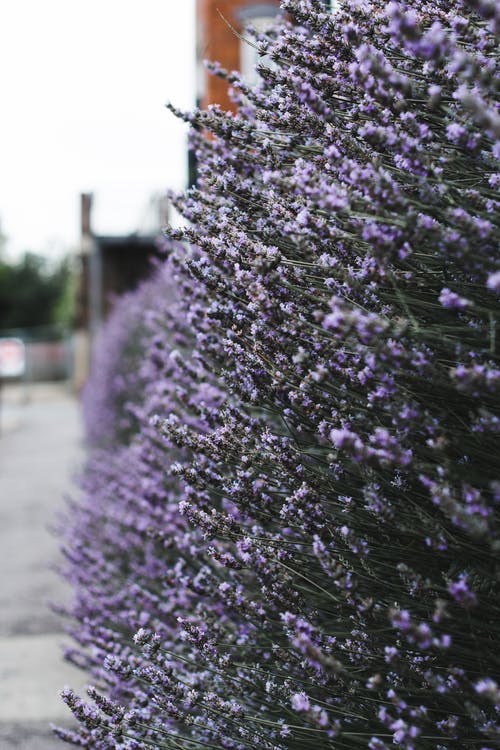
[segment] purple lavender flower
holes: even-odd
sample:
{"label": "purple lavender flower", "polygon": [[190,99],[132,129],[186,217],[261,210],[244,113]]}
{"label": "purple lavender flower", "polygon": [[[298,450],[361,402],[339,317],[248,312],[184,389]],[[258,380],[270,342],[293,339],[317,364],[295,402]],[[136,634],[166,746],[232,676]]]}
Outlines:
{"label": "purple lavender flower", "polygon": [[310,708],[310,702],[308,696],[303,692],[292,694],[291,699],[291,705],[293,709],[299,712],[302,711],[307,712]]}
{"label": "purple lavender flower", "polygon": [[187,220],[183,229],[170,231],[168,257],[149,282],[117,305],[103,333],[85,396],[88,455],[77,498],[70,503],[63,531],[65,571],[75,594],[67,612],[72,645],[65,654],[98,685],[84,702],[68,690],[64,697],[80,728],[57,732],[67,742],[100,750],[176,746],[282,750],[401,746],[404,750],[498,745],[498,559],[500,547],[498,452],[499,420],[498,273],[498,163],[497,9],[487,0],[409,3],[356,0],[329,12],[320,0],[283,0],[284,20],[268,34],[253,37],[260,51],[274,61],[252,89],[237,74],[212,67],[232,84],[237,114],[224,113],[217,107],[183,116],[192,126],[190,141],[199,165],[198,185],[172,201]]}
{"label": "purple lavender flower", "polygon": [[463,607],[468,608],[475,606],[477,603],[477,599],[476,595],[469,587],[468,582],[468,578],[466,574],[461,574],[457,580],[449,584],[448,589],[451,595],[456,602]]}
{"label": "purple lavender flower", "polygon": [[496,271],[498,272],[493,273],[488,277],[487,284],[487,288],[495,292],[500,292],[500,271]]}
{"label": "purple lavender flower", "polygon": [[441,291],[438,299],[442,306],[447,309],[463,310],[467,309],[471,305],[470,301],[464,298],[459,296],[457,293],[453,292],[448,288],[443,288]]}

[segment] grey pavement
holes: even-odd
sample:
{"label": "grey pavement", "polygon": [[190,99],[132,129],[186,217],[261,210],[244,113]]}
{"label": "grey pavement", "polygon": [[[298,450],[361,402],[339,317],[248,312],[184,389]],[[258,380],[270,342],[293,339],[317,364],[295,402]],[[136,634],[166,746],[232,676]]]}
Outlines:
{"label": "grey pavement", "polygon": [[28,386],[7,385],[2,388],[0,407],[0,750],[62,750],[66,745],[52,736],[49,726],[51,722],[62,725],[72,725],[71,715],[58,694],[66,684],[81,692],[85,684],[85,676],[61,658],[61,645],[66,642],[61,619],[50,610],[48,603],[68,601],[69,592],[65,584],[51,568],[59,559],[58,540],[50,530],[58,511],[64,509],[63,496],[75,492],[73,477],[82,461],[81,437],[78,404],[64,384],[36,384]]}

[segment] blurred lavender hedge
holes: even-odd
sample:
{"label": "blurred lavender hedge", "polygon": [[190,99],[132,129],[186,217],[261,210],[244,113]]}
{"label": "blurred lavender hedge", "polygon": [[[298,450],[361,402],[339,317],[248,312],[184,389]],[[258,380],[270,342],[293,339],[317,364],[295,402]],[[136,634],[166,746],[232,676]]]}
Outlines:
{"label": "blurred lavender hedge", "polygon": [[184,251],[171,251],[163,269],[115,312],[108,324],[86,398],[89,444],[82,497],[71,506],[65,524],[66,574],[75,589],[69,628],[76,642],[66,655],[90,674],[89,701],[66,689],[63,696],[79,721],[76,731],[55,730],[68,743],[88,748],[213,748],[303,750],[496,748],[500,742],[499,455],[499,349],[496,325],[500,287],[498,208],[500,133],[498,59],[499,7],[495,0],[343,3],[331,13],[315,0],[285,0],[283,24],[253,41],[273,64],[262,65],[260,84],[249,90],[237,74],[213,71],[230,79],[239,108],[234,116],[216,109],[187,115],[200,168],[198,185],[175,202],[189,222],[185,230],[171,232],[172,247],[182,239]]}

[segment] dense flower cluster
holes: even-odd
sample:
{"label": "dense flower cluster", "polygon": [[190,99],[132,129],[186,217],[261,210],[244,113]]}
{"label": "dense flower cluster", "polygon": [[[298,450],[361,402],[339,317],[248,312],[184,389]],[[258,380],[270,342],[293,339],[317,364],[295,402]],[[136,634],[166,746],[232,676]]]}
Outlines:
{"label": "dense flower cluster", "polygon": [[[81,724],[76,732],[57,731],[68,742],[88,748],[216,748],[286,750],[401,747],[405,750],[494,749],[500,741],[499,587],[500,551],[498,450],[500,369],[496,324],[500,286],[498,207],[500,132],[497,65],[500,12],[495,0],[425,0],[415,3],[351,0],[328,13],[318,0],[284,0],[285,21],[256,44],[275,64],[261,69],[262,81],[252,90],[234,73],[227,73],[239,108],[235,116],[212,109],[188,115],[200,170],[198,185],[176,203],[190,224],[172,237],[185,242],[185,255],[172,253],[150,294],[139,292],[141,315],[138,367],[120,393],[113,424],[125,418],[126,437],[93,447],[84,478],[84,495],[66,523],[67,574],[76,588],[71,630],[78,645],[67,656],[92,674],[91,704],[66,691],[63,697]],[[114,384],[93,375],[94,397],[107,400]],[[119,313],[109,326],[131,326]],[[175,301],[166,290],[179,286]]]}
{"label": "dense flower cluster", "polygon": [[133,405],[140,400],[149,378],[148,369],[142,367],[146,344],[152,332],[150,320],[154,310],[161,308],[167,295],[168,302],[165,311],[168,315],[176,299],[175,289],[164,271],[158,271],[154,276],[152,268],[152,278],[142,283],[139,291],[126,293],[114,300],[113,313],[94,343],[92,357],[92,376],[84,388],[82,396],[83,414],[87,441],[94,449],[107,447],[114,449],[119,444],[127,444],[140,426],[134,416]]}

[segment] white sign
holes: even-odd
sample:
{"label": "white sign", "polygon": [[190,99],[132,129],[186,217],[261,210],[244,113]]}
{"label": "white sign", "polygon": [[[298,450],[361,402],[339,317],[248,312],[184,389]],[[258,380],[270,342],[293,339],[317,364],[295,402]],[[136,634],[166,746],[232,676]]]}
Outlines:
{"label": "white sign", "polygon": [[25,346],[22,340],[17,338],[0,338],[0,377],[17,377],[21,376],[25,373],[26,363]]}

